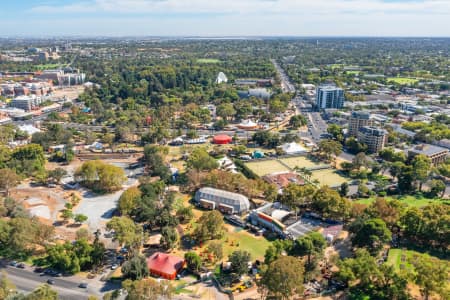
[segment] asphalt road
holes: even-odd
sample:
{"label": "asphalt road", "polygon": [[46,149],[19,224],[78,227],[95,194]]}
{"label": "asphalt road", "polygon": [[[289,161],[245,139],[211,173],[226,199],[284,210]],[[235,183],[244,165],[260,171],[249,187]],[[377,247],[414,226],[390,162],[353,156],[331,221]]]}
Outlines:
{"label": "asphalt road", "polygon": [[55,280],[55,284],[50,286],[59,293],[59,299],[68,300],[72,300],[87,299],[89,295],[101,296],[101,293],[100,293],[88,285],[87,289],[80,288],[77,286],[81,283],[80,279],[60,277],[40,276],[40,273],[35,273],[30,270],[7,266],[1,266],[0,270],[5,273],[10,281],[13,282],[17,289],[21,292],[29,293],[39,286],[47,282],[50,277]]}

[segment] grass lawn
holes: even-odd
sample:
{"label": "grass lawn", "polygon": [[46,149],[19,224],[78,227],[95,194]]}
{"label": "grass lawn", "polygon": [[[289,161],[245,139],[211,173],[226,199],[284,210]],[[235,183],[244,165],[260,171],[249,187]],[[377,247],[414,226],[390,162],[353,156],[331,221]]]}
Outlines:
{"label": "grass lawn", "polygon": [[317,179],[319,181],[320,185],[327,185],[331,187],[340,186],[343,182],[347,182],[348,180],[349,179],[339,174],[336,170],[332,169],[325,169],[323,170],[312,171],[312,174],[311,179],[313,180]]}
{"label": "grass lawn", "polygon": [[228,257],[233,251],[240,250],[245,250],[249,252],[252,256],[252,260],[259,259],[264,259],[264,255],[267,248],[269,247],[270,243],[265,237],[256,237],[244,230],[239,231],[227,232],[222,240],[223,240],[223,246],[224,258]]}
{"label": "grass lawn", "polygon": [[346,74],[353,75],[359,75],[360,71],[348,70],[350,71],[346,71],[345,70]]}
{"label": "grass lawn", "polygon": [[419,80],[413,78],[401,77],[390,77],[386,79],[389,82],[393,82],[402,85],[411,85],[417,83]]}
{"label": "grass lawn", "polygon": [[[387,261],[387,263],[393,266],[394,266],[395,270],[398,271],[406,271],[410,272],[414,268],[410,262],[410,260],[414,259],[415,254],[416,255],[420,255],[420,253],[415,251],[410,250],[394,249],[390,249]],[[400,266],[403,265],[403,267]]]}
{"label": "grass lawn", "polygon": [[[448,200],[443,200],[439,198],[433,199],[423,198],[415,197],[417,196],[407,195],[409,196],[404,196],[397,199],[401,201],[401,202],[413,207],[421,207],[425,206],[429,204],[436,203],[448,205],[450,205],[450,201]],[[370,197],[372,198],[359,199],[354,202],[367,205],[370,205],[376,198],[374,197]],[[392,197],[385,197],[385,199],[390,200],[395,199]]]}
{"label": "grass lawn", "polygon": [[284,166],[279,162],[276,160],[268,160],[266,161],[251,162],[244,164],[257,175],[261,177],[262,176],[272,173],[277,172],[286,172],[290,170]]}
{"label": "grass lawn", "polygon": [[218,59],[204,58],[200,59],[197,59],[197,63],[208,64],[216,64],[222,62]]}
{"label": "grass lawn", "polygon": [[53,63],[55,64],[40,64],[35,66],[36,68],[40,70],[47,69],[54,69],[59,67],[61,65],[57,63]]}
{"label": "grass lawn", "polygon": [[303,156],[299,156],[297,157],[292,157],[280,159],[283,162],[292,168],[296,167],[303,168],[301,167],[310,168],[317,167],[325,164],[321,163],[315,162]]}

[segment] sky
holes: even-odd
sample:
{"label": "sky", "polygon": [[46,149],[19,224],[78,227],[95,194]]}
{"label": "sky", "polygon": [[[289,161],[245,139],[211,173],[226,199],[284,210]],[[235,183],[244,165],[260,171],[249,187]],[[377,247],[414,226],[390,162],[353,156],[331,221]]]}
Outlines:
{"label": "sky", "polygon": [[33,36],[37,37],[52,36],[395,36],[450,37],[450,0],[78,0],[0,0],[0,36]]}

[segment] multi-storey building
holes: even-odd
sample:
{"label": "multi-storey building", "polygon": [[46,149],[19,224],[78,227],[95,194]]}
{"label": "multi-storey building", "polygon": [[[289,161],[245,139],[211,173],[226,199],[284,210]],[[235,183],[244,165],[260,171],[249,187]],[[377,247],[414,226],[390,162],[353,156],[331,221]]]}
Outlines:
{"label": "multi-storey building", "polygon": [[364,126],[359,129],[357,136],[359,142],[365,143],[368,147],[369,152],[376,153],[383,149],[387,141],[387,136],[388,134],[386,130],[380,128],[369,126]]}
{"label": "multi-storey building", "polygon": [[351,114],[349,121],[348,133],[351,136],[357,137],[358,132],[361,127],[368,126],[373,126],[374,124],[373,120],[371,118],[370,113],[361,111],[353,111]]}
{"label": "multi-storey building", "polygon": [[318,109],[328,109],[332,108],[339,109],[343,107],[344,103],[344,91],[340,88],[333,85],[322,85],[317,88],[316,93],[316,105]]}
{"label": "multi-storey building", "polygon": [[411,159],[412,158],[417,155],[421,154],[427,156],[435,166],[444,162],[447,158],[449,154],[449,150],[448,149],[433,145],[427,144],[421,144],[413,147],[408,150],[408,155]]}

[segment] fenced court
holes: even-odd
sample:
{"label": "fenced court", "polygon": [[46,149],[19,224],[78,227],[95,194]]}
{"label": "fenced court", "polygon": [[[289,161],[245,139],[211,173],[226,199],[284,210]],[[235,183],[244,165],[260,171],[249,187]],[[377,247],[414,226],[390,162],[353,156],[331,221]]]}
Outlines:
{"label": "fenced court", "polygon": [[340,186],[343,182],[347,182],[348,180],[347,178],[339,174],[336,170],[332,169],[323,169],[325,170],[320,170],[312,171],[312,174],[311,179],[314,180],[318,180],[321,186],[322,185],[327,185],[331,187],[335,187]]}
{"label": "fenced court", "polygon": [[323,166],[330,166],[328,165],[323,163],[317,162],[315,162],[308,158],[304,156],[297,156],[293,157],[289,157],[280,159],[281,161],[292,169],[296,167],[301,168],[312,169]]}
{"label": "fenced court", "polygon": [[290,171],[287,167],[283,166],[279,161],[275,160],[260,160],[262,161],[250,162],[246,163],[245,165],[252,171],[257,175],[261,177],[265,175],[277,172],[286,172]]}

